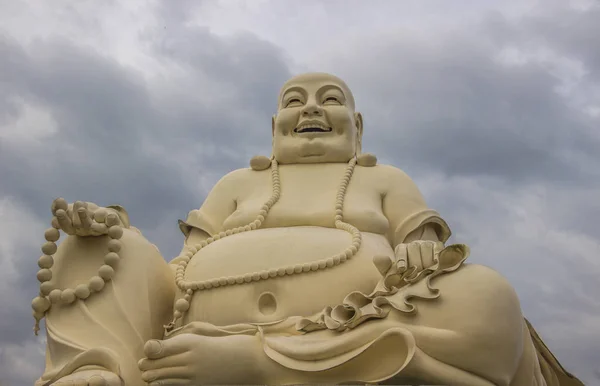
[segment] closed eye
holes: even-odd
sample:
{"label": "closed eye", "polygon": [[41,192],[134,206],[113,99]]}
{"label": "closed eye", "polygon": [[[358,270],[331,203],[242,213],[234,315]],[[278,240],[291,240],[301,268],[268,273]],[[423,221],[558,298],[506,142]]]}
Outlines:
{"label": "closed eye", "polygon": [[295,103],[298,104],[302,104],[302,102],[301,100],[297,98],[292,98],[294,99],[291,99],[286,103],[286,107],[288,107],[293,104]]}
{"label": "closed eye", "polygon": [[322,102],[325,103],[332,102],[340,104],[338,103],[340,103],[338,99],[338,98],[332,96],[325,98],[326,99]]}

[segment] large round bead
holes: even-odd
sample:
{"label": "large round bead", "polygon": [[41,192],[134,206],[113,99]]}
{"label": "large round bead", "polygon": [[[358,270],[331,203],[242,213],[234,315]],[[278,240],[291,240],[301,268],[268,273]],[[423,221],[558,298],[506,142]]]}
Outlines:
{"label": "large round bead", "polygon": [[123,234],[123,230],[121,226],[115,225],[113,226],[111,226],[108,230],[108,236],[113,239],[119,239],[121,238]]}
{"label": "large round bead", "polygon": [[76,297],[75,292],[73,289],[69,288],[64,290],[63,290],[61,294],[61,302],[69,304],[75,301]]}
{"label": "large round bead", "polygon": [[40,284],[40,291],[44,296],[48,296],[53,289],[55,289],[53,284],[52,283],[48,281]]}
{"label": "large round bead", "polygon": [[105,224],[109,227],[115,226],[119,224],[119,218],[117,214],[115,213],[108,213],[105,220]]}
{"label": "large round bead", "polygon": [[89,281],[88,285],[91,291],[98,292],[100,291],[104,288],[105,284],[104,280],[99,276],[93,276]]}
{"label": "large round bead", "polygon": [[45,239],[49,242],[54,242],[58,241],[60,237],[60,233],[57,229],[53,228],[48,228],[45,232],[44,237],[45,235]]}
{"label": "large round bead", "polygon": [[189,308],[190,305],[188,301],[184,299],[178,299],[175,304],[175,310],[181,312],[181,313],[186,312]]}
{"label": "large round bead", "polygon": [[116,267],[120,259],[119,255],[117,253],[113,252],[109,252],[104,256],[104,260],[105,264],[109,265],[114,268],[115,267]]}
{"label": "large round bead", "polygon": [[44,243],[41,249],[44,254],[49,255],[56,253],[57,249],[57,245],[53,242],[49,242],[51,241]]}
{"label": "large round bead", "polygon": [[108,265],[104,265],[99,268],[98,272],[98,276],[99,276],[106,281],[111,280],[115,273],[114,269]]}
{"label": "large round bead", "polygon": [[119,240],[114,239],[110,239],[108,243],[108,250],[111,252],[118,252],[121,250],[122,244]]}
{"label": "large round bead", "polygon": [[104,208],[100,208],[95,211],[93,216],[95,221],[99,223],[104,223],[106,219],[106,217],[108,213],[106,209]]}
{"label": "large round bead", "polygon": [[90,295],[90,290],[87,284],[79,284],[75,289],[75,295],[79,298],[83,300],[89,297]]}
{"label": "large round bead", "polygon": [[54,260],[52,256],[48,255],[44,255],[40,257],[38,261],[38,266],[41,268],[50,268],[53,266],[54,262]]}
{"label": "large round bead", "polygon": [[38,297],[34,298],[32,302],[32,306],[33,310],[37,312],[42,313],[46,311],[50,308],[50,302],[47,298],[38,296]]}
{"label": "large round bead", "polygon": [[65,212],[68,208],[68,204],[66,200],[64,198],[60,197],[54,200],[55,210],[65,210]]}
{"label": "large round bead", "polygon": [[41,282],[46,282],[51,280],[52,278],[52,273],[49,269],[45,268],[40,270],[39,270],[37,274],[37,279]]}
{"label": "large round bead", "polygon": [[49,299],[52,304],[59,304],[61,301],[61,295],[62,291],[59,289],[53,289],[49,294]]}

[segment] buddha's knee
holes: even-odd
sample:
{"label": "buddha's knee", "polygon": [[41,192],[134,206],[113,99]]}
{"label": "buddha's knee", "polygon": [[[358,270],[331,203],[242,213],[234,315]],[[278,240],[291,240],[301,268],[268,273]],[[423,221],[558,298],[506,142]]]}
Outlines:
{"label": "buddha's knee", "polygon": [[[62,301],[53,304],[47,317],[50,324],[68,320],[70,326],[76,319],[91,326],[95,324],[106,329],[119,329],[122,322],[127,322],[143,339],[161,337],[162,325],[167,323],[171,312],[175,289],[171,271],[155,246],[137,232],[125,229],[119,242],[120,248],[117,253],[118,261],[107,261],[107,259],[116,260],[114,252],[109,258],[109,238],[105,236],[91,237],[67,237],[56,252],[51,283],[53,287],[61,292]],[[73,291],[78,299],[74,305],[65,295],[66,290]]]}
{"label": "buddha's knee", "polygon": [[[471,334],[475,331],[485,329],[484,324],[496,320],[505,320],[507,325],[520,325],[522,321],[522,316],[519,302],[515,291],[505,278],[495,271],[485,266],[472,264],[465,264],[456,271],[443,274],[430,280],[430,286],[439,292],[439,296],[434,300],[415,300],[418,310],[436,327]],[[423,281],[419,285],[426,286]]]}
{"label": "buddha's knee", "polygon": [[459,269],[453,272],[442,275],[432,281],[433,287],[438,288],[445,302],[451,302],[451,305],[464,310],[473,312],[478,311],[482,312],[487,311],[492,307],[497,310],[502,310],[506,311],[513,310],[521,310],[516,292],[507,280],[497,272],[490,268],[482,265],[472,264],[465,264]]}
{"label": "buddha's knee", "polygon": [[51,283],[57,288],[73,288],[80,284],[86,284],[93,276],[102,276],[106,282],[111,281],[122,283],[126,282],[139,284],[147,279],[162,281],[166,279],[171,283],[169,268],[156,247],[145,239],[140,233],[129,229],[124,229],[123,234],[118,243],[119,247],[115,254],[110,252],[116,249],[109,249],[110,238],[106,236],[93,236],[87,237],[69,236],[60,244],[54,257],[55,261],[52,270],[52,278]]}

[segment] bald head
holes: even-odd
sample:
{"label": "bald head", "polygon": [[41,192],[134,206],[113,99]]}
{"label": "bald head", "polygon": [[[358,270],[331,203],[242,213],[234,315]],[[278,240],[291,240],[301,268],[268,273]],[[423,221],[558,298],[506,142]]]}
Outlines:
{"label": "bald head", "polygon": [[355,111],[355,104],[353,96],[348,86],[339,78],[330,74],[322,73],[308,73],[295,76],[285,83],[279,95],[277,114],[273,118],[273,155],[281,164],[346,162],[360,152],[362,132],[362,115]]}
{"label": "bald head", "polygon": [[345,95],[346,100],[346,104],[353,112],[355,109],[355,103],[353,95],[350,89],[344,81],[338,77],[331,74],[319,72],[314,72],[312,73],[306,73],[297,75],[291,78],[282,86],[278,100],[278,110],[281,109],[283,101],[283,97],[286,93],[286,91],[299,86],[303,88],[307,86],[316,89],[330,85],[335,85],[339,87]]}

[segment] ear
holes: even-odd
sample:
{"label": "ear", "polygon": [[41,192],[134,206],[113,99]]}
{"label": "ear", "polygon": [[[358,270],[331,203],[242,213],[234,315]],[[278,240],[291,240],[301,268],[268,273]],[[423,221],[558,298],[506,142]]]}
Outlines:
{"label": "ear", "polygon": [[273,115],[272,118],[272,149],[270,157],[271,160],[274,160],[274,149],[273,151],[274,143],[274,137],[275,125],[276,115]]}
{"label": "ear", "polygon": [[354,114],[356,129],[357,127],[357,153],[361,152],[362,145],[363,125],[363,118],[361,113],[359,112],[355,112]]}

